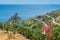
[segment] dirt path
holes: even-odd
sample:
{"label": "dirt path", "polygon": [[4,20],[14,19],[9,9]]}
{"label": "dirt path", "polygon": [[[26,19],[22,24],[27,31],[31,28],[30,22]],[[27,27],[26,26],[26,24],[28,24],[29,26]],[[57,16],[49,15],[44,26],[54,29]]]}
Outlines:
{"label": "dirt path", "polygon": [[17,35],[16,33],[13,39],[12,37],[9,39],[8,33],[5,32],[7,31],[0,30],[0,40],[2,40],[30,40],[26,38],[22,35],[17,33]]}

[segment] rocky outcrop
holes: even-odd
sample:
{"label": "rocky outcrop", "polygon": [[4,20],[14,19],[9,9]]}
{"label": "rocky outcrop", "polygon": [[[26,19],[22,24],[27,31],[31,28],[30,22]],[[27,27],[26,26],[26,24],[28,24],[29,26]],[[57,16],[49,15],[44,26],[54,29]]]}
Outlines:
{"label": "rocky outcrop", "polygon": [[18,15],[18,13],[14,13],[16,14],[12,16],[7,22],[7,23],[14,24],[14,23],[20,25],[24,22],[23,21]]}

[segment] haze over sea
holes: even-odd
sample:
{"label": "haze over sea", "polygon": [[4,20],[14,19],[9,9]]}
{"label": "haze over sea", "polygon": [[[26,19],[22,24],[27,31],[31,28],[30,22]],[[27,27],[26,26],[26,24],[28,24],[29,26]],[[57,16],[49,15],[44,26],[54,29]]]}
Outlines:
{"label": "haze over sea", "polygon": [[46,5],[43,4],[39,5],[41,4],[36,5],[38,4],[0,4],[0,21],[5,22],[12,16],[17,12],[22,19],[25,20],[27,18],[35,16],[42,15],[46,13],[48,13],[55,10],[60,9],[60,5],[58,4],[44,4]]}

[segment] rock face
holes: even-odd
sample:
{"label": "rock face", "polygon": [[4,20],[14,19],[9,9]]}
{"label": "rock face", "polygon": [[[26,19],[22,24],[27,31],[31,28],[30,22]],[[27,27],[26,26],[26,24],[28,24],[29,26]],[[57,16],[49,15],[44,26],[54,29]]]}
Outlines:
{"label": "rock face", "polygon": [[14,13],[16,14],[14,15],[6,22],[12,24],[17,23],[15,24],[21,25],[23,23],[23,19],[22,21],[21,19],[18,15],[18,13]]}

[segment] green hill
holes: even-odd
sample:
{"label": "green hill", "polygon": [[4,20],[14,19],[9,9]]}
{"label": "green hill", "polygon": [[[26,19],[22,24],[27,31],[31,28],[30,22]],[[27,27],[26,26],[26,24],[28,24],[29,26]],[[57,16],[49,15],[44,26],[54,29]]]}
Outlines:
{"label": "green hill", "polygon": [[[9,30],[11,32],[13,32],[13,34],[16,34],[16,32],[23,35],[27,38],[31,40],[56,40],[60,40],[60,22],[59,24],[60,20],[60,10],[55,10],[57,11],[54,11],[47,13],[43,15],[36,16],[31,18],[29,18],[23,21],[17,14],[12,16],[6,23],[4,26],[4,24],[0,22],[0,30],[6,30],[8,34]],[[51,37],[48,39],[46,36],[48,32],[48,30],[46,30],[46,34],[44,36],[40,31],[41,28],[46,26],[47,25],[50,26],[50,31],[49,30],[50,34]],[[47,22],[52,22],[50,23],[52,24],[48,25],[49,23]]]}

